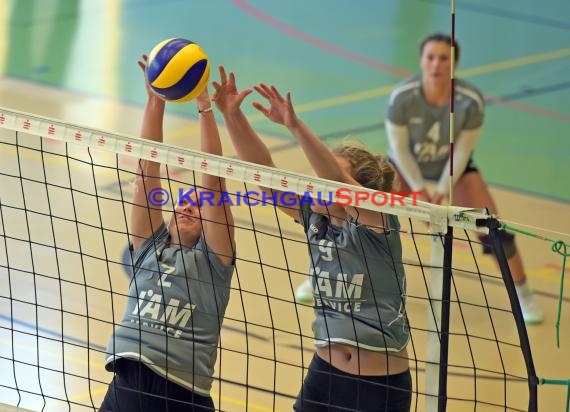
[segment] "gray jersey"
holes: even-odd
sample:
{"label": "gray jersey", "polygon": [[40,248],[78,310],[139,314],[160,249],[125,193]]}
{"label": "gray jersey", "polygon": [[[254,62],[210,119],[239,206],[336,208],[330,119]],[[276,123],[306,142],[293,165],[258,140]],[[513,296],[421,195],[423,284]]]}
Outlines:
{"label": "gray jersey", "polygon": [[311,260],[310,272],[312,283],[316,318],[312,325],[317,346],[339,343],[377,351],[400,351],[407,345],[409,338],[409,328],[405,312],[405,276],[402,261],[402,249],[399,232],[399,223],[396,216],[387,215],[390,229],[389,233],[376,233],[364,225],[360,225],[350,218],[346,227],[342,228],[331,225],[328,217],[313,212],[305,201],[300,208],[301,219],[308,238]]}
{"label": "gray jersey", "polygon": [[180,385],[204,395],[210,394],[221,326],[230,295],[230,287],[234,266],[225,266],[211,249],[207,248],[202,236],[194,248],[169,248],[170,238],[165,224],[133,254],[135,275],[130,284],[126,309],[123,318],[109,342],[107,351],[106,368],[113,371],[115,358],[127,358],[143,362],[156,373]]}
{"label": "gray jersey", "polygon": [[[420,77],[416,76],[398,85],[391,95],[387,110],[386,117],[391,123],[401,126],[407,126],[409,133],[409,147],[420,168],[423,177],[429,179],[439,179],[449,157],[449,127],[450,105],[435,106],[427,102],[424,95]],[[455,140],[463,130],[470,130],[479,128],[483,125],[484,111],[484,100],[479,90],[472,85],[460,79],[455,80],[455,101],[454,114],[455,118],[454,131]],[[390,149],[389,156],[393,159],[393,154]]]}

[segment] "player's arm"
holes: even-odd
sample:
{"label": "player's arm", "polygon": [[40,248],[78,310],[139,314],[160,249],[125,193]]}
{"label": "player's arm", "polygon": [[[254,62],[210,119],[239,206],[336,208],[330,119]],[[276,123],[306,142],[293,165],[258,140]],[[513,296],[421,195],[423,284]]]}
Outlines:
{"label": "player's arm", "polygon": [[[245,115],[241,109],[241,104],[247,95],[251,93],[252,89],[247,89],[238,93],[234,73],[227,75],[223,66],[220,66],[220,83],[213,81],[213,85],[216,91],[213,96],[216,106],[222,114],[229,134],[239,158],[246,161],[266,166],[275,167],[270,153],[267,147],[252,127]],[[298,205],[296,206],[279,206],[280,210],[294,218],[298,218]],[[259,188],[267,193],[267,197],[271,197],[276,192],[275,198],[280,199],[281,192],[269,188],[261,187]]]}
{"label": "player's arm", "polygon": [[254,87],[257,92],[266,99],[270,105],[268,108],[257,102],[252,105],[269,119],[288,128],[291,133],[299,143],[318,177],[335,181],[342,181],[342,172],[337,162],[331,152],[313,132],[296,114],[292,104],[290,91],[284,98],[274,86],[268,86],[264,84],[260,84]]}
{"label": "player's arm", "polygon": [[[160,163],[140,159],[138,163],[138,167],[136,175],[130,219],[131,242],[134,250],[138,249],[146,239],[150,237],[160,226],[163,222],[162,209],[153,205],[150,205],[148,201],[148,194],[154,189],[161,188],[160,173]],[[140,136],[142,138],[158,142],[163,142],[163,119],[165,107],[165,102],[152,93],[147,84],[147,100],[144,111]],[[143,60],[138,62],[143,72],[146,70],[146,63],[147,57],[143,54]]]}
{"label": "player's arm", "polygon": [[392,93],[386,110],[385,129],[393,159],[400,174],[412,191],[420,191],[424,193],[428,201],[429,200],[425,186],[425,182],[418,163],[410,149],[409,142],[409,136],[408,121],[402,94],[397,90]]}
{"label": "player's arm", "polygon": [[[303,121],[299,119],[295,112],[291,100],[291,96],[289,92],[285,98],[281,95],[274,86],[268,86],[264,84],[259,84],[253,88],[263,97],[268,101],[269,107],[264,106],[258,102],[253,103],[254,107],[272,121],[287,127],[292,134],[300,144],[312,167],[318,177],[339,182],[342,178],[339,166],[331,152]],[[344,219],[346,215],[344,208],[335,204],[320,208],[323,214],[327,214]]]}
{"label": "player's arm", "polygon": [[[316,135],[296,114],[293,107],[290,92],[284,98],[275,87],[261,84],[255,87],[256,91],[266,98],[270,104],[269,109],[258,103],[253,103],[255,107],[272,121],[286,126],[299,143],[317,176],[321,178],[356,186],[363,186],[351,176],[349,172],[341,168],[334,155]],[[374,228],[383,227],[382,217],[381,213],[353,207],[343,207],[335,204],[327,207],[329,214],[338,217],[345,217],[347,212],[362,224],[368,225]]]}
{"label": "player's arm", "polygon": [[[465,120],[461,130],[455,141],[453,155],[453,166],[454,186],[465,170],[480,135],[484,120],[484,97],[475,89],[467,97],[472,100],[466,110]],[[451,154],[441,174],[433,200],[434,203],[441,203],[444,197],[448,194],[449,190]]]}
{"label": "player's arm", "polygon": [[[233,215],[229,203],[222,200],[223,193],[227,194],[226,181],[220,177],[204,174],[202,180],[203,190],[209,193],[208,200],[202,199],[201,212],[204,237],[205,241],[223,263],[228,265],[233,263],[235,252],[235,232]],[[211,104],[207,88],[197,98],[200,119],[201,151],[219,156],[223,154],[221,142],[217,125],[214,115],[211,109]]]}
{"label": "player's arm", "polygon": [[393,159],[400,173],[412,191],[422,191],[425,187],[425,182],[418,164],[409,147],[409,134],[408,127],[394,124],[388,120],[385,120],[385,127],[389,144],[393,155]]}
{"label": "player's arm", "polygon": [[[454,179],[453,184],[455,185],[465,170],[479,137],[481,129],[466,130],[462,131],[458,136],[454,145],[453,162],[453,173]],[[433,197],[434,203],[441,203],[444,197],[448,194],[450,186],[450,172],[451,156],[447,162],[443,170],[437,185],[436,192]]]}

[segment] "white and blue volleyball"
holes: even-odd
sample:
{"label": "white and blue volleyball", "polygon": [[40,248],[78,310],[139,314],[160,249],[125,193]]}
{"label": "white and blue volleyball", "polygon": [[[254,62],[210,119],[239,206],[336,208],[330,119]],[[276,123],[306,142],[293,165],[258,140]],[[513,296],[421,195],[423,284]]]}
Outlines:
{"label": "white and blue volleyball", "polygon": [[174,102],[187,102],[198,96],[205,88],[209,79],[210,67],[207,55],[199,45],[189,40],[178,38],[174,38],[163,41],[155,46],[148,57],[148,61],[146,74],[148,83],[154,92],[165,101]]}

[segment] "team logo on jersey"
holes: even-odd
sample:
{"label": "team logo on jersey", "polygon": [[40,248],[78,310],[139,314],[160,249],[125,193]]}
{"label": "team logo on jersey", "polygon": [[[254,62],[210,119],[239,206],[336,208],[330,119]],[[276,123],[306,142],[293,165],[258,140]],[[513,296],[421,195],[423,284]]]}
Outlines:
{"label": "team logo on jersey", "polygon": [[161,277],[157,280],[155,285],[149,284],[149,288],[141,291],[131,313],[129,315],[129,319],[131,323],[141,324],[146,327],[164,331],[170,336],[176,338],[180,338],[183,334],[184,329],[187,329],[192,317],[192,312],[196,308],[196,304],[178,299],[172,296],[168,289],[172,287],[172,282],[167,278],[175,272],[175,266],[170,265],[160,262]]}
{"label": "team logo on jersey", "polygon": [[442,144],[441,127],[439,120],[431,126],[425,135],[422,141],[414,144],[413,150],[418,163],[423,163],[439,161],[444,159],[449,156],[449,144]]}

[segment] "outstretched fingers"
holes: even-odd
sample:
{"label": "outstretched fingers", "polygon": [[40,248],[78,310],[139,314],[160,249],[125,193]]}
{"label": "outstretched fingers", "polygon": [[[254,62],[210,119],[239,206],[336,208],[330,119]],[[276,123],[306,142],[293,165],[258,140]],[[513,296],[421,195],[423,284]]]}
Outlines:
{"label": "outstretched fingers", "polygon": [[258,84],[260,85],[255,85],[254,88],[260,95],[268,100],[270,100],[271,97],[269,92],[267,90],[266,86],[262,84]]}
{"label": "outstretched fingers", "polygon": [[294,114],[294,108],[292,103],[292,99],[291,92],[287,92],[286,96],[287,102],[287,104],[292,114],[293,112]]}
{"label": "outstretched fingers", "polygon": [[144,52],[141,56],[141,58],[137,63],[143,73],[144,81],[148,97],[148,98],[152,98],[154,99],[159,97],[154,93],[154,92],[152,88],[149,83],[149,81],[147,77],[148,61],[148,57]]}
{"label": "outstretched fingers", "polygon": [[261,83],[253,87],[262,97],[266,99],[270,107],[267,108],[258,102],[252,103],[253,107],[262,113],[268,118],[274,122],[284,125],[288,127],[294,122],[295,118],[294,110],[292,106],[290,93],[287,93],[286,98],[281,95],[275,86],[269,86],[263,83]]}
{"label": "outstretched fingers", "polygon": [[227,82],[227,75],[224,67],[222,66],[224,65],[219,65],[220,80],[222,85],[225,85]]}
{"label": "outstretched fingers", "polygon": [[230,72],[229,77],[229,83],[228,81],[229,86],[234,87],[237,91],[237,87],[235,78],[235,74],[232,72]]}
{"label": "outstretched fingers", "polygon": [[211,100],[216,102],[216,104],[219,110],[226,114],[232,113],[239,109],[243,101],[248,95],[252,93],[253,89],[245,89],[238,92],[236,82],[235,74],[232,72],[227,73],[224,67],[220,64],[219,68],[220,80],[211,82],[214,90]]}
{"label": "outstretched fingers", "polygon": [[273,92],[274,96],[276,96],[280,101],[284,101],[284,99],[280,93],[279,92],[274,85],[271,85],[271,91]]}
{"label": "outstretched fingers", "polygon": [[241,106],[241,105],[243,101],[247,96],[253,92],[253,90],[251,89],[245,89],[236,95],[236,98],[235,96],[237,106]]}
{"label": "outstretched fingers", "polygon": [[284,98],[274,85],[269,86],[263,83],[259,83],[261,84],[254,86],[254,88],[258,93],[269,101],[273,100],[279,103],[287,102],[290,106],[291,104],[290,92],[287,93],[287,99]]}
{"label": "outstretched fingers", "polygon": [[238,96],[240,100],[240,102],[244,100],[243,99],[253,92],[253,90],[251,89],[245,89],[239,93]]}
{"label": "outstretched fingers", "polygon": [[[212,81],[212,85],[215,91],[218,92],[221,87],[227,83],[227,76],[224,67],[220,64],[218,68],[219,70],[220,78],[220,82],[214,81]],[[216,94],[215,92],[212,96],[212,99],[215,100]]]}
{"label": "outstretched fingers", "polygon": [[260,103],[258,102],[252,102],[252,106],[263,114],[267,117],[269,117],[270,112],[270,108],[267,108]]}
{"label": "outstretched fingers", "polygon": [[140,68],[144,71],[146,70],[148,62],[148,57],[146,54],[142,54],[141,56],[141,60],[140,60],[137,62]]}

